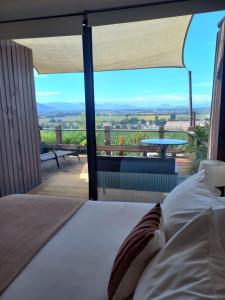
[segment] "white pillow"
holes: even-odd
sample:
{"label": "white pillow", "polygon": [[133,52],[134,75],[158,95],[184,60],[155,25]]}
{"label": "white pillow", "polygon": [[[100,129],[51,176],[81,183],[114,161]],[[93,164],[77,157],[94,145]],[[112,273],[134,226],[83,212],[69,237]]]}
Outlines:
{"label": "white pillow", "polygon": [[142,275],[136,288],[133,300],[166,300],[170,299],[177,300],[189,299],[193,300],[206,299],[225,300],[225,252],[221,245],[218,235],[218,229],[213,217],[214,212],[211,208],[206,211],[202,212],[182,228],[177,234],[173,236],[167,244],[147,267]]}
{"label": "white pillow", "polygon": [[162,220],[160,203],[158,204],[150,210],[139,222],[132,230],[127,237],[121,246],[118,252],[113,265],[108,286],[108,298],[111,300],[124,300],[131,297],[133,294],[140,276],[150,260],[152,260],[155,256],[165,244],[165,234],[161,228]]}
{"label": "white pillow", "polygon": [[205,170],[203,170],[190,177],[179,185],[173,190],[169,194],[163,202],[162,206],[166,236],[167,241],[180,229],[197,214],[202,211],[210,207],[217,208],[221,208],[223,207],[218,201],[216,196],[210,191],[209,191],[204,182],[205,176]]}

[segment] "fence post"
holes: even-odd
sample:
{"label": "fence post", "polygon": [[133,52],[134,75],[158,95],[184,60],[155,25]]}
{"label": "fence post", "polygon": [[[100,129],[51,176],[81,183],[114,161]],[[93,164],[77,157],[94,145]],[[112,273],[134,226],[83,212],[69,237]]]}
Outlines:
{"label": "fence post", "polygon": [[[110,126],[104,126],[105,140],[105,145],[110,145]],[[111,155],[111,151],[106,151],[106,155]]]}
{"label": "fence post", "polygon": [[41,139],[41,132],[42,128],[39,124],[38,128],[39,140],[40,144],[42,140]]}
{"label": "fence post", "polygon": [[62,144],[62,133],[61,126],[55,126],[56,139],[56,143],[57,145]]}
{"label": "fence post", "polygon": [[159,138],[162,139],[164,138],[164,126],[159,126]]}
{"label": "fence post", "polygon": [[192,128],[189,128],[187,133],[188,137],[188,144],[191,145],[194,143],[194,131],[193,133]]}
{"label": "fence post", "polygon": [[196,112],[193,112],[193,124],[192,125],[194,129],[196,125]]}

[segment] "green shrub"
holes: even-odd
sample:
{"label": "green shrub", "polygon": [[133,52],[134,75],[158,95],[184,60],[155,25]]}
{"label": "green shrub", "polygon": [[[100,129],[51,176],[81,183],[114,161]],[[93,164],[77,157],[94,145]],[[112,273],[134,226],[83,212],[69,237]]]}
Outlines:
{"label": "green shrub", "polygon": [[41,141],[48,144],[52,144],[56,143],[56,136],[54,131],[41,130]]}
{"label": "green shrub", "polygon": [[195,138],[202,141],[208,142],[209,134],[209,124],[207,123],[206,122],[204,126],[196,126],[194,131],[195,135]]}

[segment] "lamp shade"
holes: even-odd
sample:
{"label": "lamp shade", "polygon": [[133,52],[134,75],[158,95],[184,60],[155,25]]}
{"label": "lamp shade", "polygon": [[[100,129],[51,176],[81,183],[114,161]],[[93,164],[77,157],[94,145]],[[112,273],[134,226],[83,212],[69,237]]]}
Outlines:
{"label": "lamp shade", "polygon": [[217,187],[221,187],[225,186],[225,162],[217,160],[203,160],[200,162],[199,171],[205,168],[206,174],[206,183],[209,187],[213,187],[213,188]]}

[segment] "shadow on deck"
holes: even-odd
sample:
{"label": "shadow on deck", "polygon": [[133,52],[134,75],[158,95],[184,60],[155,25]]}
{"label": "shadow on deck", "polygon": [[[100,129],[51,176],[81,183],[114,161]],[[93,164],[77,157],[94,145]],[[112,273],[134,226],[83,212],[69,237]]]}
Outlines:
{"label": "shadow on deck", "polygon": [[[66,197],[72,197],[77,199],[86,200],[88,199],[88,175],[87,160],[86,156],[80,156],[81,161],[78,161],[77,157],[72,157],[60,158],[59,162],[60,164],[60,169],[58,169],[54,160],[49,161],[42,163],[42,183],[30,192],[32,194],[38,194],[55,196]],[[99,200],[105,200],[109,201],[112,200],[123,201],[140,202],[155,202],[162,201],[164,197],[163,195],[157,195],[162,193],[135,191],[125,190],[107,189],[107,193],[103,195],[102,189],[98,189],[99,196]],[[182,158],[176,158],[177,170],[180,177],[184,178],[189,176],[191,172],[191,160]]]}

